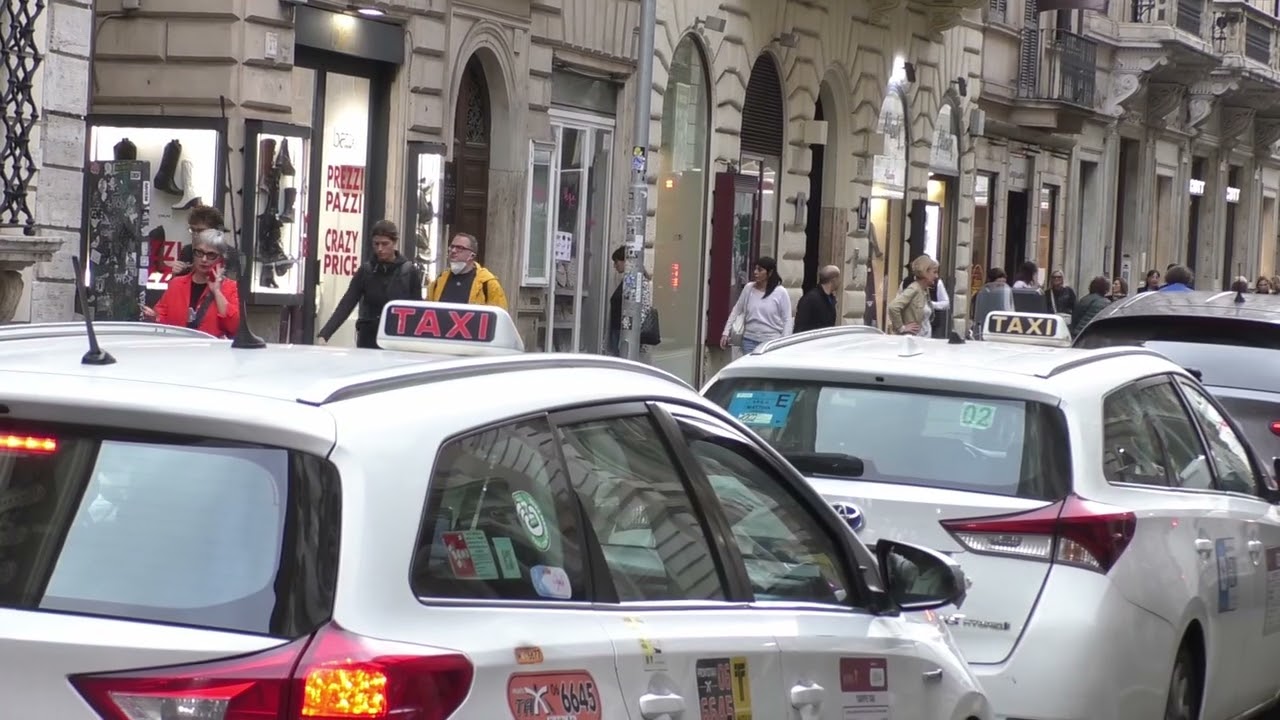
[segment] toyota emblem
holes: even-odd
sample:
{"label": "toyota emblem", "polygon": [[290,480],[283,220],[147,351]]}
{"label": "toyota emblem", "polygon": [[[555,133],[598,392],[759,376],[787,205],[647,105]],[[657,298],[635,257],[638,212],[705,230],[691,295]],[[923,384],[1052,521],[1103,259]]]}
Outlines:
{"label": "toyota emblem", "polygon": [[834,502],[832,506],[849,527],[855,531],[859,530],[864,525],[865,519],[862,510],[852,503],[846,502]]}

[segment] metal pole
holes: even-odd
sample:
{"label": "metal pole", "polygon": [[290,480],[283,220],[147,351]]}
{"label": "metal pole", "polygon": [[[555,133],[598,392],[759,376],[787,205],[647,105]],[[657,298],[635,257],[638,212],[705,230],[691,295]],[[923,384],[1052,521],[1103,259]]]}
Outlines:
{"label": "metal pole", "polygon": [[653,80],[654,44],[656,21],[656,0],[642,0],[641,7],[635,90],[633,141],[631,156],[631,181],[628,194],[628,208],[626,220],[625,265],[619,356],[639,361],[642,318],[642,290],[644,267],[644,253],[648,206],[647,162],[650,133],[651,96]]}

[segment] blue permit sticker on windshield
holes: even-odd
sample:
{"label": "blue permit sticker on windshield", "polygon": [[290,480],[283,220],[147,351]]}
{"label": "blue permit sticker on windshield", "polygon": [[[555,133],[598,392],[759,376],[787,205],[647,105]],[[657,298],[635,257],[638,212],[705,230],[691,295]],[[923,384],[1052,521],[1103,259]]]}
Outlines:
{"label": "blue permit sticker on windshield", "polygon": [[794,401],[796,393],[790,392],[744,391],[735,393],[730,403],[728,411],[746,425],[758,427],[781,428],[785,425]]}

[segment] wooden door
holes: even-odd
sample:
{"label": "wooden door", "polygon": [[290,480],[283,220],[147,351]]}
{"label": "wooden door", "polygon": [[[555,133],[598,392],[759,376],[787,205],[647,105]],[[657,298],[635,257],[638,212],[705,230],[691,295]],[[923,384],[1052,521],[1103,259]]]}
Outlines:
{"label": "wooden door", "polygon": [[454,145],[454,162],[457,174],[457,188],[455,212],[450,233],[466,232],[475,236],[478,242],[478,262],[484,263],[486,244],[488,208],[491,123],[489,91],[481,63],[473,56],[466,66],[459,92],[455,118]]}

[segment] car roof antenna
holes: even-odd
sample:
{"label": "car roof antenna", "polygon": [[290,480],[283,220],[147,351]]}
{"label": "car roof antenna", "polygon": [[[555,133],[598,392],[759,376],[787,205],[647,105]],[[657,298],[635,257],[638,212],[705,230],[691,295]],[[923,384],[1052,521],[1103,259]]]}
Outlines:
{"label": "car roof antenna", "polygon": [[[240,251],[241,240],[236,240],[237,252],[236,275],[240,320],[239,326],[232,343],[233,349],[263,349],[267,347],[266,341],[254,333],[250,327],[247,303],[248,286],[245,281],[251,257],[246,258],[246,253]],[[224,189],[231,218],[232,237],[236,238],[235,196],[230,176],[230,166],[231,150],[229,138],[225,134],[222,139],[223,167],[228,170],[224,173],[225,185]],[[221,95],[219,99],[223,127],[227,128],[226,97]]]}
{"label": "car roof antenna", "polygon": [[88,304],[85,289],[86,279],[79,256],[72,256],[71,260],[73,265],[77,296],[84,319],[89,345],[89,349],[82,358],[81,363],[87,365],[109,365],[117,362],[115,358],[100,347],[94,329],[91,309]]}
{"label": "car roof antenna", "polygon": [[1238,304],[1242,304],[1246,302],[1244,295],[1242,290],[1237,289],[1236,293],[1236,297],[1234,299],[1234,303]]}

